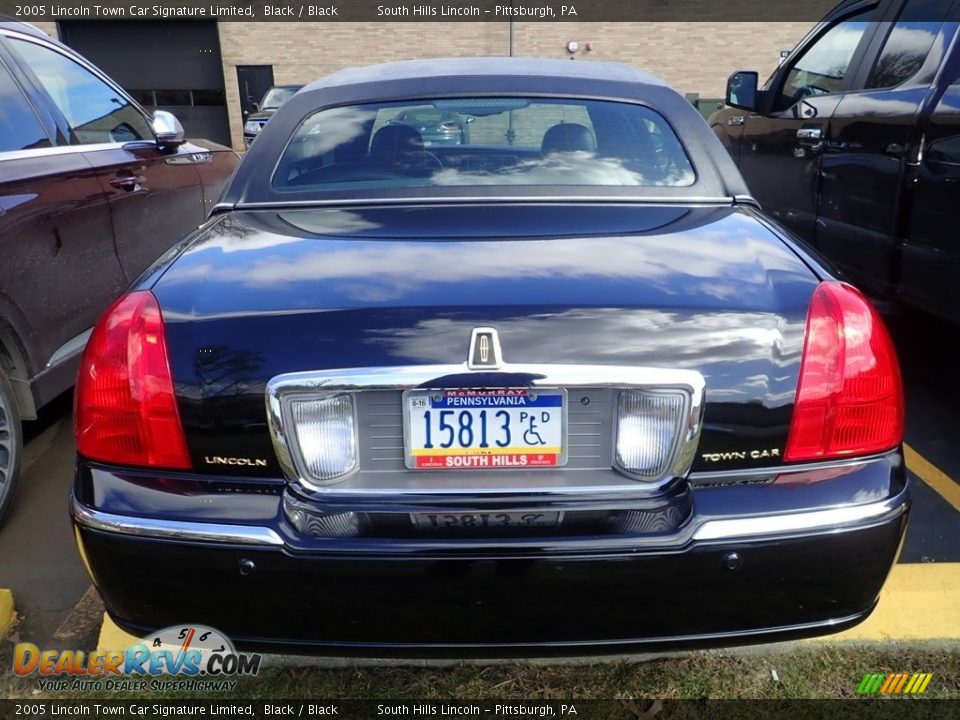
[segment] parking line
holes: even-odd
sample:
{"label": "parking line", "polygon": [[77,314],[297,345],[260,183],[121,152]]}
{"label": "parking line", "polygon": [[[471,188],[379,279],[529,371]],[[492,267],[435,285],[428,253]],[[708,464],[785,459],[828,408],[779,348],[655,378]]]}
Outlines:
{"label": "parking line", "polygon": [[955,509],[960,513],[960,486],[947,475],[907,444],[904,442],[904,452],[907,468],[942,497]]}
{"label": "parking line", "polygon": [[883,589],[878,606],[867,620],[855,627],[840,633],[812,640],[812,642],[877,641],[893,640],[897,641],[960,640],[960,563],[896,564]]}

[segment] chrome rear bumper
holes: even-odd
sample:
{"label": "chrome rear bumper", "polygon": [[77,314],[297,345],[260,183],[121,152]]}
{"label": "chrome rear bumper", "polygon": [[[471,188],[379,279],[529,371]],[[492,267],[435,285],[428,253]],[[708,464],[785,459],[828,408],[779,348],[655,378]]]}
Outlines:
{"label": "chrome rear bumper", "polygon": [[[658,537],[567,538],[564,544],[571,550],[581,546],[612,549],[619,547],[680,548],[692,543],[719,543],[758,539],[773,539],[858,530],[895,520],[909,509],[909,488],[904,488],[899,494],[882,501],[815,510],[772,514],[713,517],[696,515],[676,533]],[[283,547],[288,544],[279,530],[271,527],[245,524],[200,522],[121,515],[88,507],[72,495],[71,512],[76,523],[86,528],[135,537],[178,540],[186,542],[207,542],[272,547]],[[468,539],[461,541],[464,548],[510,544],[502,541]],[[458,542],[444,538],[444,547],[451,550]],[[405,541],[397,539],[397,544],[402,546]],[[515,545],[528,544],[516,540]],[[416,545],[424,545],[421,539]]]}

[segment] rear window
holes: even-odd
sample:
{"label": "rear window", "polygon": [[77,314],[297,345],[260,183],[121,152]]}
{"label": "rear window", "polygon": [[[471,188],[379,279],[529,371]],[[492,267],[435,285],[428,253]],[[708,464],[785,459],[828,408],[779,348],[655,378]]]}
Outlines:
{"label": "rear window", "polygon": [[660,114],[644,106],[619,102],[563,99],[478,97],[346,106],[322,110],[306,118],[284,150],[272,182],[275,190],[319,193],[371,189],[529,185],[550,186],[647,186],[682,187],[692,185],[697,178],[687,155],[673,130]]}

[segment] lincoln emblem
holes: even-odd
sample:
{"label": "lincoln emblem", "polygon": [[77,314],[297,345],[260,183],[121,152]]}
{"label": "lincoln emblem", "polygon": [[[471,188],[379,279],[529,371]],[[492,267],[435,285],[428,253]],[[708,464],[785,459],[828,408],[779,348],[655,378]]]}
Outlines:
{"label": "lincoln emblem", "polygon": [[483,327],[474,329],[471,334],[470,345],[468,355],[468,369],[496,369],[501,366],[502,360],[499,341],[497,332],[494,328]]}

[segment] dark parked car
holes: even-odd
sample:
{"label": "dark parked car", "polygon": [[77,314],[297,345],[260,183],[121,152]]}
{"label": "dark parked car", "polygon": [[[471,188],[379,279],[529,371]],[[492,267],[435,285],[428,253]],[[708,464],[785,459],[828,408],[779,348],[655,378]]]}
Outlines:
{"label": "dark parked car", "polygon": [[[76,397],[77,471],[72,510],[83,555],[112,618],[129,632],[143,633],[189,619],[219,628],[243,647],[290,647],[325,653],[495,656],[619,652],[646,647],[723,645],[822,634],[853,626],[871,612],[903,538],[909,501],[902,451],[902,391],[894,351],[881,320],[866,299],[760,214],[728,154],[690,103],[654,78],[617,64],[500,58],[408,62],[344,71],[309,85],[278,112],[249,152],[212,217],[103,316],[85,351]],[[426,148],[416,129],[383,121],[424,104],[474,117],[470,145]]]}
{"label": "dark parked car", "polygon": [[392,124],[403,124],[412,126],[420,133],[425,146],[438,145],[457,145],[464,144],[469,141],[468,124],[474,121],[473,117],[462,117],[456,113],[440,111],[432,106],[425,106],[404,111],[388,122]]}
{"label": "dark parked car", "polygon": [[151,117],[106,76],[74,52],[25,24],[0,22],[0,258],[0,447],[0,522],[10,507],[17,478],[22,445],[21,420],[35,418],[39,408],[74,384],[79,357],[89,332],[99,315],[144,269],[186,232],[203,221],[238,162],[233,151],[204,141],[186,142],[177,119],[161,110]]}
{"label": "dark parked car", "polygon": [[879,0],[842,3],[805,38],[759,90],[756,73],[743,71],[730,76],[727,103],[733,107],[715,113],[709,121],[736,161],[764,211],[808,240],[847,276],[879,299],[897,299],[960,323],[960,244],[956,240],[957,211],[960,201],[960,4],[947,0]]}
{"label": "dark parked car", "polygon": [[301,89],[303,85],[282,85],[272,87],[266,92],[260,103],[253,104],[256,111],[246,116],[243,131],[245,147],[249,147],[269,120],[283,104],[289,100],[297,91]]}

